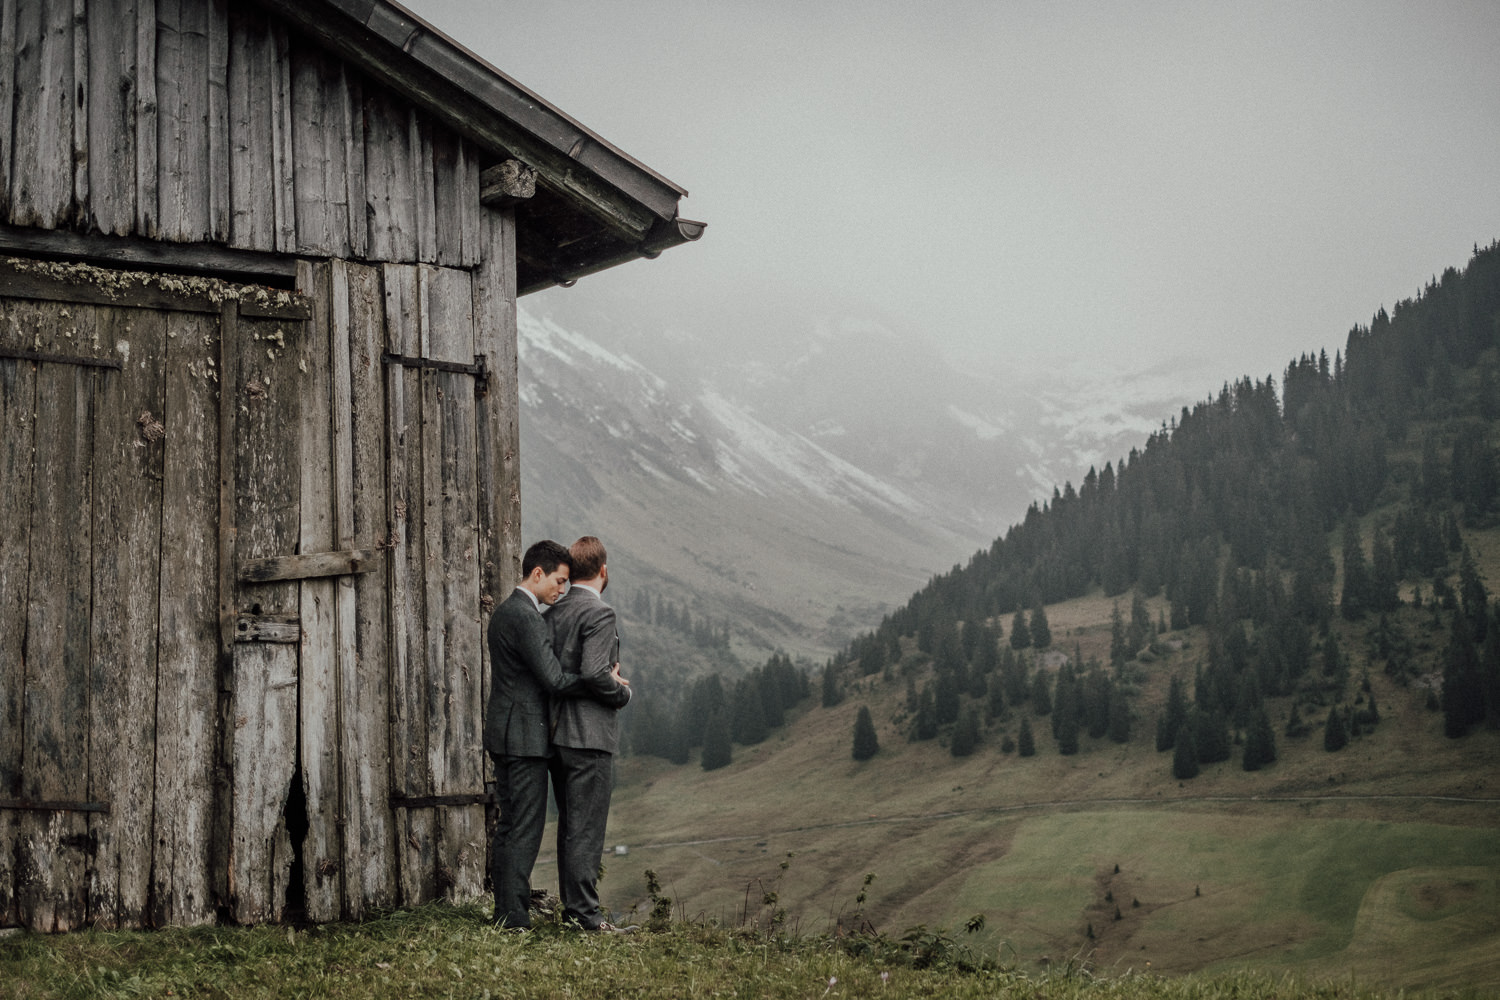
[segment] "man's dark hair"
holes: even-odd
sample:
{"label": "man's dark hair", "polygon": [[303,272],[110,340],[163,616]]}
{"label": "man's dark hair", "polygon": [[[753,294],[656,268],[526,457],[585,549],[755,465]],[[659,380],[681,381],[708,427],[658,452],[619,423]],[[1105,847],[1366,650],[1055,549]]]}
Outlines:
{"label": "man's dark hair", "polygon": [[583,536],[574,542],[569,550],[571,563],[572,575],[581,581],[596,578],[607,561],[606,549],[596,536]]}
{"label": "man's dark hair", "polygon": [[539,567],[548,575],[556,571],[560,564],[572,568],[572,561],[568,549],[553,540],[548,539],[539,541],[530,546],[524,554],[522,562],[522,578],[530,577],[534,568]]}

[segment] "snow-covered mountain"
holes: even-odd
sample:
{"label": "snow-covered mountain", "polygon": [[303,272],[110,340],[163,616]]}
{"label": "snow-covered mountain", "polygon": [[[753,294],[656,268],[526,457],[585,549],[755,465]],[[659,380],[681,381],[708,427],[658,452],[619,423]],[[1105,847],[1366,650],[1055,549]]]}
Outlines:
{"label": "snow-covered mountain", "polygon": [[1053,488],[1127,452],[1195,396],[1182,386],[1203,383],[1176,370],[1126,378],[1068,373],[985,372],[971,363],[961,372],[921,340],[868,321],[843,319],[772,331],[758,344],[725,343],[706,333],[630,328],[600,317],[547,314],[523,305],[520,317],[523,515],[525,539],[598,534],[608,545],[617,606],[639,585],[732,625],[742,646],[824,655],[904,601],[932,575],[963,561],[1022,517],[1028,504],[1050,497]]}

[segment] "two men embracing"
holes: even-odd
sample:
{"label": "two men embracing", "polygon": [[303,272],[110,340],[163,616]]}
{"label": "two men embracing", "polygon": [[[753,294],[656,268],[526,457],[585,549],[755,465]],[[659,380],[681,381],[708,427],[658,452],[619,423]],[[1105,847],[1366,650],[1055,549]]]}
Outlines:
{"label": "two men embracing", "polygon": [[546,817],[546,788],[550,773],[558,809],[557,847],[560,891],[566,919],[589,931],[620,932],[603,918],[596,888],[612,785],[612,762],[619,740],[618,710],[630,700],[630,684],[619,675],[619,639],[615,611],[602,599],[609,580],[605,548],[597,537],[583,536],[568,549],[551,540],[534,543],[523,556],[521,582],[492,615],[488,630],[492,683],[483,742],[494,763],[499,821],[490,847],[496,922],[511,928],[529,928],[530,877],[541,843]]}

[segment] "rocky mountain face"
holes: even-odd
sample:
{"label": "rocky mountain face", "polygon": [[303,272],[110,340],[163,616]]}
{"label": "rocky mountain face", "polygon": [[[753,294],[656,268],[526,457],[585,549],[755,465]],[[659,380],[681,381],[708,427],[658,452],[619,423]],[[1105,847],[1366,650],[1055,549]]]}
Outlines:
{"label": "rocky mountain face", "polygon": [[928,344],[866,320],[809,321],[804,329],[777,329],[753,344],[701,332],[630,327],[599,317],[536,311],[523,302],[520,321],[524,538],[599,535],[610,549],[613,603],[625,609],[639,586],[731,628],[736,649],[752,662],[774,649],[821,658],[903,602],[932,575],[965,560],[1022,517],[1028,504],[1051,497],[1053,487],[1127,453],[1192,397],[1183,387],[1203,380],[1176,370],[1121,377],[1092,374],[959,371]]}

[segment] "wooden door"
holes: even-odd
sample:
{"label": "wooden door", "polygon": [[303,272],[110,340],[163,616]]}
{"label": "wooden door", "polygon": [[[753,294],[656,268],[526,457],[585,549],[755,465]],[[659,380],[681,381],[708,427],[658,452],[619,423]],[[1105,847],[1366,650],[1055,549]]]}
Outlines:
{"label": "wooden door", "polygon": [[304,308],[203,279],[154,279],[74,266],[8,265],[0,269],[0,610],[0,923],[44,929],[201,923],[213,919],[222,894],[216,854],[216,770],[221,757],[222,510],[235,507],[233,483],[226,479],[221,415],[234,397],[220,390],[227,361],[225,331],[244,321],[266,336],[307,314]]}

